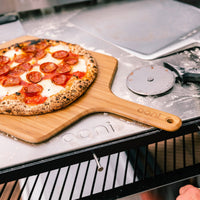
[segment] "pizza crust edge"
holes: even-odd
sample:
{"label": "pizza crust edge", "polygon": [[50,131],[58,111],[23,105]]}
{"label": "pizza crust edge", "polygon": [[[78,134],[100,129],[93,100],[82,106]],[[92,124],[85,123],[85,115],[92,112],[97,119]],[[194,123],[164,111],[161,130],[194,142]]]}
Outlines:
{"label": "pizza crust edge", "polygon": [[[96,62],[92,55],[85,49],[80,46],[80,45],[68,43],[62,41],[46,40],[55,43],[61,42],[68,45],[71,51],[76,54],[83,56],[86,61],[88,69],[86,75],[82,79],[78,79],[78,78],[74,76],[70,79],[70,83],[62,90],[56,94],[49,97],[47,99],[44,103],[40,104],[33,105],[29,105],[23,102],[22,95],[18,94],[14,94],[7,97],[0,101],[0,113],[4,114],[15,115],[22,115],[22,116],[43,114],[55,111],[66,107],[73,102],[83,95],[95,79],[98,71]],[[31,40],[16,44],[4,49],[0,50],[0,53],[8,50],[12,48],[30,41],[34,42],[41,41],[47,39],[41,39],[37,40]]]}

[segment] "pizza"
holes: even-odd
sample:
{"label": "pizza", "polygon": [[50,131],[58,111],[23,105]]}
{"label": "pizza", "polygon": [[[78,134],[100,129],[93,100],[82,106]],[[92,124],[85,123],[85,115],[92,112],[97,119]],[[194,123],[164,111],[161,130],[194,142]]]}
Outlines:
{"label": "pizza", "polygon": [[76,44],[73,44],[62,41],[43,39],[34,39],[15,44],[7,48],[0,49],[0,114],[19,115],[37,115],[51,112],[65,107],[76,100],[86,91],[97,76],[97,66],[95,60],[87,50]]}

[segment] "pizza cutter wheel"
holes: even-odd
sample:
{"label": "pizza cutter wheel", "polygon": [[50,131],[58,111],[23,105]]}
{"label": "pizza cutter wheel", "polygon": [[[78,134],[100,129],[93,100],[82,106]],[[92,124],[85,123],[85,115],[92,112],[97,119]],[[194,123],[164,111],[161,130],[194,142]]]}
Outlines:
{"label": "pizza cutter wheel", "polygon": [[174,86],[175,82],[175,77],[173,73],[170,70],[163,67],[155,66],[157,67],[148,66],[150,67],[144,67],[138,68],[131,72],[127,78],[127,87],[132,91],[135,93],[142,95],[159,95],[164,93],[168,91]]}

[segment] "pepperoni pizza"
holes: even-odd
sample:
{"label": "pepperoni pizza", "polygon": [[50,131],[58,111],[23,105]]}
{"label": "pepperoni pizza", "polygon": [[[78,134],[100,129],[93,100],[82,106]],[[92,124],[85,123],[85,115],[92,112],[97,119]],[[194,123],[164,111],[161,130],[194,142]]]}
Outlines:
{"label": "pepperoni pizza", "polygon": [[11,46],[0,50],[0,113],[14,115],[34,115],[48,113],[65,107],[81,96],[95,79],[97,74],[97,68],[95,60],[87,50],[78,45],[59,41],[43,39],[37,39],[35,40],[30,40],[20,43]]}

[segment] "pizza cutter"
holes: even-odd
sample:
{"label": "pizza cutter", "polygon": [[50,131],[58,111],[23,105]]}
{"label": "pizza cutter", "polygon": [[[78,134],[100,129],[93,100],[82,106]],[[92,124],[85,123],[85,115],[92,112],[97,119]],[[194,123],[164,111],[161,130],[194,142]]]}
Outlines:
{"label": "pizza cutter", "polygon": [[191,82],[196,83],[200,82],[200,72],[199,68],[192,68],[187,70],[183,67],[171,64],[171,63],[164,62],[164,67],[172,71],[176,74],[178,80],[180,80],[182,84],[187,82]]}
{"label": "pizza cutter", "polygon": [[180,81],[183,84],[187,82],[189,82],[200,83],[200,70],[197,69],[199,68],[193,68],[186,71],[184,67],[177,66],[166,62],[163,63],[164,67],[159,66],[153,67],[151,66],[138,68],[132,72],[131,72],[127,78],[127,87],[132,91],[135,93],[142,95],[150,95],[148,96],[155,95],[159,95],[164,93],[168,91],[174,86],[176,79]]}
{"label": "pizza cutter", "polygon": [[135,93],[142,95],[158,95],[164,93],[168,91],[173,87],[175,83],[175,78],[176,80],[174,73],[170,70],[164,67],[158,66],[152,67],[154,66],[150,66],[148,67],[144,67],[138,68],[131,72],[127,78],[127,87],[132,91]]}

